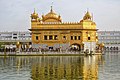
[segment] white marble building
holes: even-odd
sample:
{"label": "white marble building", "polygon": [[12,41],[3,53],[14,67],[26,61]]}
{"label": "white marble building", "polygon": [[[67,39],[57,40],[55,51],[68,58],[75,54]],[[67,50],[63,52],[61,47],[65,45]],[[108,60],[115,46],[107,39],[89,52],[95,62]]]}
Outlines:
{"label": "white marble building", "polygon": [[0,32],[0,42],[19,42],[17,41],[22,42],[31,42],[31,36],[30,32],[26,31],[22,32],[16,31],[12,31],[14,32]]}
{"label": "white marble building", "polygon": [[114,51],[114,50],[118,50],[119,49],[120,51],[120,31],[98,31],[98,39],[99,43],[104,43],[105,45],[105,50]]}

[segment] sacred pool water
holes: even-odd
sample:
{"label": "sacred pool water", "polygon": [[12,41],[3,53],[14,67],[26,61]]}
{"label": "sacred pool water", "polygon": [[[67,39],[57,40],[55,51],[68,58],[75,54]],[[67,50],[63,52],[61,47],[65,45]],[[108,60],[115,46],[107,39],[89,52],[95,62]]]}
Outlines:
{"label": "sacred pool water", "polygon": [[106,55],[101,55],[83,56],[0,56],[0,80],[107,80],[120,80],[120,53],[116,52],[108,52],[104,54]]}

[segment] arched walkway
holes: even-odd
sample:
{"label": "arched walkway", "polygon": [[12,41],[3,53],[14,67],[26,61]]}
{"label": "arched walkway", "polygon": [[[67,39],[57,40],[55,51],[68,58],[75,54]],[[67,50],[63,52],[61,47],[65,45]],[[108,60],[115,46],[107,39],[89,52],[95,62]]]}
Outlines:
{"label": "arched walkway", "polygon": [[105,47],[104,50],[109,51],[118,51],[119,49],[119,47],[111,46],[109,47]]}
{"label": "arched walkway", "polygon": [[79,44],[75,43],[70,46],[70,50],[75,51],[80,51],[81,50],[81,46]]}

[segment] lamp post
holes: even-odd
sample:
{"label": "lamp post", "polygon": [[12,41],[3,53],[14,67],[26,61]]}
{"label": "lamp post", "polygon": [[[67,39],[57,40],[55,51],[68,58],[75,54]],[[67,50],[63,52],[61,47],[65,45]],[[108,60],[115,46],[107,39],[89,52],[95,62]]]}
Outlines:
{"label": "lamp post", "polygon": [[101,45],[101,50],[103,53],[104,44],[103,42]]}
{"label": "lamp post", "polygon": [[4,54],[6,57],[6,47],[4,45]]}
{"label": "lamp post", "polygon": [[16,45],[17,47],[17,52],[20,52],[20,42],[18,41]]}

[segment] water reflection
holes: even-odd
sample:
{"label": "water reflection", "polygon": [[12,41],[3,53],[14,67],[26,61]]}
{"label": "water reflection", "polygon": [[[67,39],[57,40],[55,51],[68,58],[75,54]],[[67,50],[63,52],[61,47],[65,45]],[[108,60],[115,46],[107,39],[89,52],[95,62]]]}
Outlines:
{"label": "water reflection", "polygon": [[110,80],[120,80],[120,52],[106,52],[104,57],[105,57],[104,65],[100,65],[99,68],[99,80],[107,80],[105,79]]}
{"label": "water reflection", "polygon": [[[0,72],[0,74],[4,72],[5,72],[5,75],[9,75],[10,72],[14,72],[12,78],[12,80],[13,80],[13,77],[17,78],[17,80],[21,77],[25,78],[23,79],[25,80],[29,79],[36,80],[74,80],[72,79],[79,80],[98,80],[98,69],[99,65],[102,65],[104,60],[103,56],[99,55],[95,55],[91,56],[28,56],[30,57],[26,56],[22,57],[17,56],[7,57],[0,57],[0,68],[2,72]],[[17,75],[15,74],[19,74],[19,78]],[[5,76],[4,78],[1,80],[4,80]],[[5,71],[6,69],[6,73]]]}

